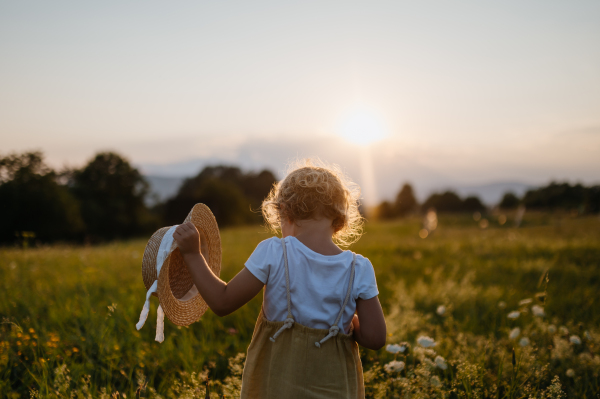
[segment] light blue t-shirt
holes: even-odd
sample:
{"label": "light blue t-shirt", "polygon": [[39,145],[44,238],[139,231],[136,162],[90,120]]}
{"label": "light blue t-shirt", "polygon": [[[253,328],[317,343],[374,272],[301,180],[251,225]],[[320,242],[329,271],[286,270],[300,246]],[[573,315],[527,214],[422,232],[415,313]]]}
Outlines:
{"label": "light blue t-shirt", "polygon": [[[293,236],[285,237],[289,270],[292,314],[296,322],[308,327],[322,329],[329,329],[339,313],[347,291],[353,254],[348,250],[336,255],[328,256],[314,252]],[[279,238],[273,237],[260,243],[245,264],[246,268],[265,285],[263,310],[267,319],[271,321],[284,321],[287,316],[287,305],[284,261],[282,244]],[[351,295],[338,326],[341,331],[349,332],[351,321],[355,312],[357,298],[370,299],[379,294],[373,267],[367,258],[356,254],[355,275]]]}

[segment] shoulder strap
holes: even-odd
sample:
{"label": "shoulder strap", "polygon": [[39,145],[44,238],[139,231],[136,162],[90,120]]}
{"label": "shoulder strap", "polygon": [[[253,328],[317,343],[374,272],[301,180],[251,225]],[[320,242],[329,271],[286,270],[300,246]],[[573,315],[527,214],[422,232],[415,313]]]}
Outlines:
{"label": "shoulder strap", "polygon": [[349,283],[346,295],[343,304],[337,317],[333,325],[337,325],[339,322],[342,316],[349,299],[351,294],[353,283],[355,272],[356,255],[357,254],[353,253],[353,258],[351,266],[350,276]]}
{"label": "shoulder strap", "polygon": [[287,303],[287,308],[288,312],[287,317],[292,319],[291,304],[290,284],[289,277],[289,270],[287,254],[287,250],[285,240],[283,237],[281,240],[282,243],[285,272],[286,285]]}
{"label": "shoulder strap", "polygon": [[274,343],[276,338],[286,329],[291,328],[295,321],[293,318],[291,310],[291,296],[290,292],[289,271],[285,238],[281,238],[283,253],[285,272],[286,285],[287,305],[287,317],[284,322],[284,325],[269,339]]}
{"label": "shoulder strap", "polygon": [[329,329],[329,334],[319,342],[315,342],[315,346],[319,348],[321,344],[328,340],[330,338],[337,335],[339,331],[338,324],[342,316],[351,294],[355,272],[356,255],[357,254],[353,253],[353,258],[351,266],[349,282],[347,292],[341,308],[336,319]]}

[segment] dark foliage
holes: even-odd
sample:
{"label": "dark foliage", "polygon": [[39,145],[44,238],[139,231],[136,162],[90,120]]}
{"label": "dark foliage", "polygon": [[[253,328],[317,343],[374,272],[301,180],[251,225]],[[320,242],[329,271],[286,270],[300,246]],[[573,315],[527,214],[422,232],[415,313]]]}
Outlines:
{"label": "dark foliage", "polygon": [[455,193],[451,191],[447,191],[440,194],[436,193],[432,194],[421,206],[421,210],[425,212],[432,207],[438,212],[442,213],[449,212],[472,212],[485,210],[485,206],[481,202],[478,197],[471,196],[463,200]]}
{"label": "dark foliage", "polygon": [[520,201],[518,197],[513,193],[511,192],[507,192],[509,193],[505,193],[499,205],[500,208],[505,210],[517,208],[520,203]]}
{"label": "dark foliage", "polygon": [[581,213],[598,213],[600,205],[600,186],[586,187],[580,184],[572,185],[565,183],[561,183],[551,182],[548,186],[532,190],[527,191],[522,201],[525,206],[529,209],[548,210],[575,210]]}
{"label": "dark foliage", "polygon": [[418,210],[418,204],[415,198],[411,184],[406,183],[402,187],[396,197],[395,202],[391,203],[387,201],[382,202],[376,209],[376,214],[379,219],[391,219],[406,216]]}
{"label": "dark foliage", "polygon": [[394,213],[394,209],[392,204],[388,201],[384,201],[376,207],[376,217],[379,219],[392,219],[398,216]]}
{"label": "dark foliage", "polygon": [[177,224],[182,222],[193,205],[199,202],[203,203],[210,207],[220,226],[227,226],[261,222],[262,218],[260,214],[256,212],[276,181],[274,175],[269,171],[265,170],[259,173],[244,173],[239,168],[230,166],[210,166],[205,168],[196,176],[186,180],[175,197],[165,203],[163,209],[166,224]]}
{"label": "dark foliage", "polygon": [[418,204],[415,198],[412,186],[409,184],[404,184],[397,196],[394,205],[394,211],[398,216],[402,217],[407,215],[417,210],[418,208]]}
{"label": "dark foliage", "polygon": [[67,240],[77,238],[83,231],[84,226],[80,213],[79,204],[66,187],[57,183],[57,174],[43,162],[43,156],[39,151],[20,154],[12,154],[0,159],[0,226],[0,243],[12,243],[21,240],[22,236],[38,241],[46,242],[58,240]]}
{"label": "dark foliage", "polygon": [[152,217],[144,203],[144,198],[148,192],[148,184],[137,169],[133,168],[127,160],[113,152],[98,153],[84,168],[73,173],[72,184],[72,191],[81,203],[81,212],[86,228],[86,233],[89,239],[94,240],[111,239],[129,237],[149,232],[156,226],[156,221]]}

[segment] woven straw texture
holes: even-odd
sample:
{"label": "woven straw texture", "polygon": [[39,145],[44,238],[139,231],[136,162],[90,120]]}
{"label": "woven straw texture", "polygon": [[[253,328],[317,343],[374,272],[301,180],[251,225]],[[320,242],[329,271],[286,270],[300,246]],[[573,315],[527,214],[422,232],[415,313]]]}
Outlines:
{"label": "woven straw texture", "polygon": [[[167,258],[161,270],[158,280],[158,296],[166,317],[178,326],[187,326],[198,320],[208,308],[207,304],[198,293],[188,300],[179,300],[193,287],[193,282],[178,247]],[[199,231],[201,239],[201,251],[209,266],[215,275],[219,276],[221,269],[221,241],[217,223],[210,209],[205,204],[196,204],[184,222],[192,222]]]}
{"label": "woven straw texture", "polygon": [[[157,278],[156,267],[156,260],[161,241],[167,231],[168,231],[169,227],[163,227],[154,233],[146,245],[142,262],[142,274],[143,280],[146,290],[148,290]],[[153,293],[152,296],[158,296],[157,293]]]}

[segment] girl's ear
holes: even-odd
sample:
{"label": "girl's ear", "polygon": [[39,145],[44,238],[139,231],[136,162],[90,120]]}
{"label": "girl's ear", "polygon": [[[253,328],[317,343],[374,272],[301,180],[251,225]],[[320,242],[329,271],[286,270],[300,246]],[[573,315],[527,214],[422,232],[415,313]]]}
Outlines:
{"label": "girl's ear", "polygon": [[280,223],[282,223],[284,222],[292,224],[294,222],[287,214],[286,209],[286,205],[282,203],[280,204],[279,205],[279,213]]}
{"label": "girl's ear", "polygon": [[332,222],[332,228],[334,229],[334,233],[336,233],[342,229],[343,229],[345,221],[346,220],[342,217],[336,217]]}

